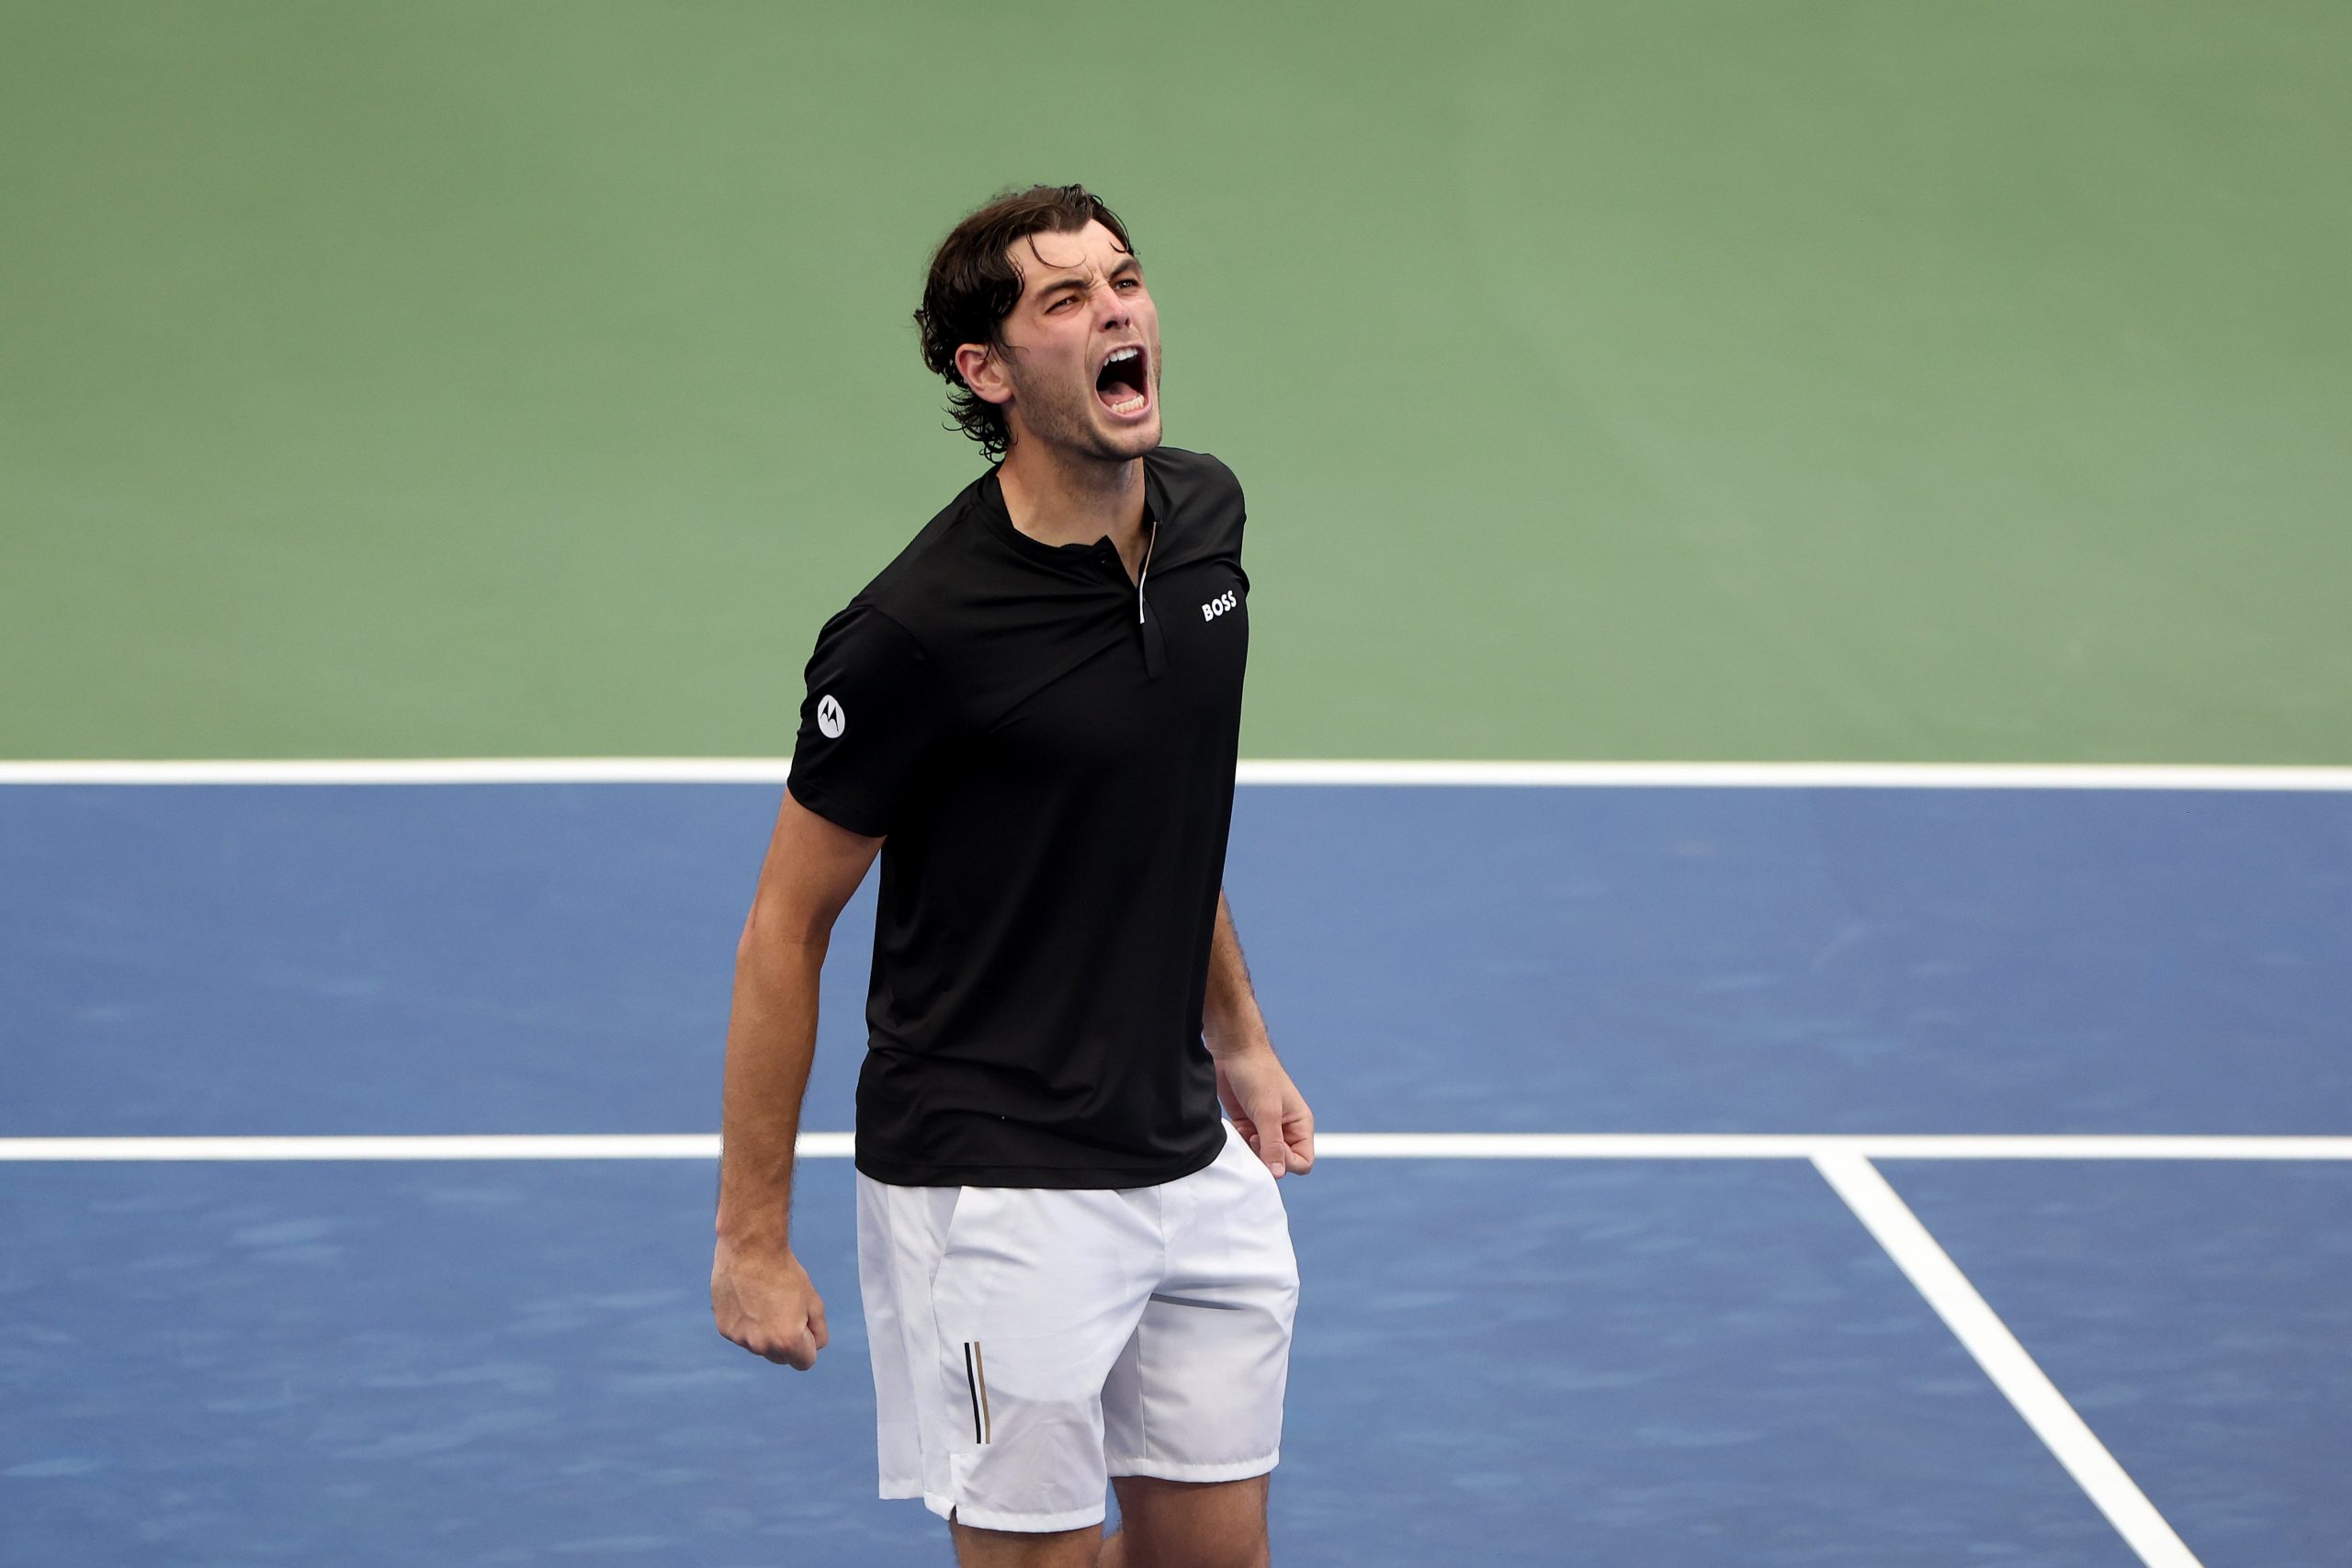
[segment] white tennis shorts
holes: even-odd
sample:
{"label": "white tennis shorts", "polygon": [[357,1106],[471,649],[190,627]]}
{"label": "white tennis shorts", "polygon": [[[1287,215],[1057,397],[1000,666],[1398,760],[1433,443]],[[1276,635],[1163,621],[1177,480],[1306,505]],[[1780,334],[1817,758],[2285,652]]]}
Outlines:
{"label": "white tennis shorts", "polygon": [[1276,1466],[1298,1277],[1277,1181],[1227,1123],[1226,1146],[1207,1168],[1162,1185],[1120,1190],[905,1187],[857,1178],[860,1278],[876,1392],[881,1496],[922,1499],[933,1513],[989,1530],[1058,1531],[1102,1522],[1109,1476],[1137,1475],[1188,1482],[1234,1481]]}

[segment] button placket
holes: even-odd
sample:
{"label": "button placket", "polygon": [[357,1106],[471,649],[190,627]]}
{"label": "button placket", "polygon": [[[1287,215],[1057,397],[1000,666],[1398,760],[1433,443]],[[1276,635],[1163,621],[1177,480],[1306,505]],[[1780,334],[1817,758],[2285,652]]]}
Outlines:
{"label": "button placket", "polygon": [[1142,638],[1147,678],[1157,679],[1163,672],[1166,663],[1166,649],[1158,618],[1150,614],[1146,594],[1149,566],[1157,537],[1157,517],[1150,518],[1151,531],[1147,542],[1147,548],[1136,581],[1137,622]]}

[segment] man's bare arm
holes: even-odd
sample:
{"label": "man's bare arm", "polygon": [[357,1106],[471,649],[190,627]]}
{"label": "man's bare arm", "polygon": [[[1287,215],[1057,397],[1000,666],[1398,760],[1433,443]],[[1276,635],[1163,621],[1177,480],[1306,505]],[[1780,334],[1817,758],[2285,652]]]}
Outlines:
{"label": "man's bare arm", "polygon": [[1254,991],[1227,902],[1221,889],[1217,906],[1204,1010],[1204,1042],[1216,1062],[1218,1095],[1236,1126],[1277,1179],[1286,1172],[1304,1173],[1313,1166],[1313,1114],[1276,1056]]}
{"label": "man's bare arm", "polygon": [[814,1051],[820,975],[834,921],[871,864],[883,840],[853,834],[808,810],[786,793],[738,948],[723,1081],[722,1156],[712,1283],[714,1317],[722,1336],[774,1361],[807,1371],[827,1341],[821,1300],[789,1248],[789,1206],[795,1141]]}

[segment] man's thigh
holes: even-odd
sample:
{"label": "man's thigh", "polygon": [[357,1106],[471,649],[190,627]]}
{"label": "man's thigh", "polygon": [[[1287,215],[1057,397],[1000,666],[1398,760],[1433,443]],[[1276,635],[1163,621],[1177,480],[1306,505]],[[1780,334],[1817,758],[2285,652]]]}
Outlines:
{"label": "man's thigh", "polygon": [[860,1178],[860,1268],[875,1364],[883,1496],[919,1496],[938,1515],[983,1530],[1054,1535],[1100,1527],[1107,1490],[1102,1390],[1144,1311],[1163,1254],[1154,1200],[1114,1191],[964,1188],[945,1209],[938,1189],[893,1189]]}
{"label": "man's thigh", "polygon": [[1290,1348],[1298,1289],[1296,1264],[1276,1182],[1236,1134],[1215,1163],[1168,1189],[1167,1247],[1161,1277],[1101,1393],[1110,1474],[1206,1484],[1243,1480],[1272,1471],[1278,1460]]}

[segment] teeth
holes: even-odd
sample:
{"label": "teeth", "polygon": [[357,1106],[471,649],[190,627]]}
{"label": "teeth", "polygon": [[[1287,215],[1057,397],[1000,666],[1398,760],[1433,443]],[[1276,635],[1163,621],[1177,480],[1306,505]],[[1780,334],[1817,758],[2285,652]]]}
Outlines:
{"label": "teeth", "polygon": [[[1148,392],[1138,389],[1131,396],[1115,402],[1106,401],[1106,405],[1114,414],[1125,415],[1138,412],[1148,405]],[[1105,370],[1114,366],[1140,359],[1141,351],[1139,345],[1128,345],[1113,352],[1102,362]]]}

